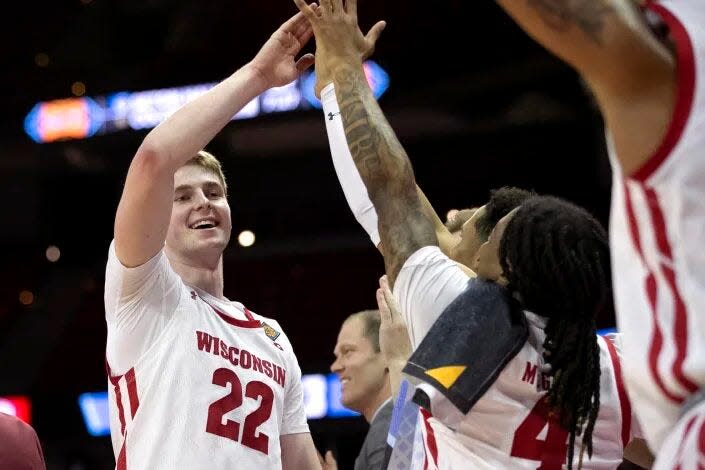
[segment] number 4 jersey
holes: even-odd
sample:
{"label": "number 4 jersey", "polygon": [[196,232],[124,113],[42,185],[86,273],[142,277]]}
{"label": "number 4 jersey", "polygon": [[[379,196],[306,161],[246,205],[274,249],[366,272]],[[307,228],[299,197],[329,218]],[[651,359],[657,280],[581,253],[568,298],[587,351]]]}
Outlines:
{"label": "number 4 jersey", "polygon": [[[545,319],[525,311],[530,328],[529,338],[521,350],[504,368],[495,381],[467,414],[452,413],[453,405],[434,388],[420,385],[429,396],[433,417],[425,419],[422,427],[428,468],[451,469],[461,468],[488,469],[506,468],[560,470],[567,460],[568,434],[551,414],[544,399],[551,380],[542,370]],[[394,291],[407,325],[413,347],[417,346],[443,311],[467,286],[468,276],[437,247],[423,247],[407,259],[397,278]],[[636,425],[622,381],[618,354],[620,343],[613,338],[598,338],[601,371],[600,386],[600,408],[593,434],[593,455],[591,459],[584,455],[582,469],[615,469],[622,461],[623,449],[635,434]],[[577,468],[580,454],[580,437],[576,442],[573,468]]]}
{"label": "number 4 jersey", "polygon": [[304,409],[300,370],[290,343],[277,322],[250,312],[239,303],[220,300],[185,284],[171,268],[163,251],[140,267],[128,268],[121,265],[111,244],[106,271],[105,298],[107,334],[106,358],[109,380],[111,434],[117,469],[189,469],[238,468],[281,469],[280,435],[309,432]]}

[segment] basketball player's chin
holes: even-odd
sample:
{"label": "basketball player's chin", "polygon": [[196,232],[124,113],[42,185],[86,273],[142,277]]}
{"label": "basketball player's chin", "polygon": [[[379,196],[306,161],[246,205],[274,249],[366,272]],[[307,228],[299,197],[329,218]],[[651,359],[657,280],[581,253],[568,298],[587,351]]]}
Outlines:
{"label": "basketball player's chin", "polygon": [[214,228],[210,229],[204,230],[199,230],[192,234],[191,239],[197,244],[204,244],[223,243],[227,244],[228,238],[229,238],[226,234],[226,232],[218,228]]}
{"label": "basketball player's chin", "polygon": [[200,238],[194,241],[191,245],[192,250],[196,252],[204,254],[209,253],[216,252],[219,254],[221,254],[227,246],[228,242],[227,238],[220,236],[212,236],[214,237]]}

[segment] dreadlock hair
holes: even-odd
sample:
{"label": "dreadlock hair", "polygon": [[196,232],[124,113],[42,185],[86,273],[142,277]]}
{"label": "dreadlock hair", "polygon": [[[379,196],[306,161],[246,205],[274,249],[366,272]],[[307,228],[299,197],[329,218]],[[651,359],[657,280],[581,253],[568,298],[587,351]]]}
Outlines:
{"label": "dreadlock hair", "polygon": [[484,214],[475,221],[475,226],[477,234],[482,240],[486,241],[497,223],[506,215],[517,207],[530,197],[535,195],[534,192],[515,187],[508,186],[504,186],[497,189],[491,190],[489,200],[485,206]]}
{"label": "dreadlock hair", "polygon": [[517,293],[525,309],[548,318],[545,330],[544,357],[550,365],[551,385],[546,396],[550,409],[558,415],[561,425],[569,431],[568,469],[572,468],[576,436],[582,435],[582,447],[592,457],[592,435],[600,404],[600,369],[595,320],[600,311],[612,302],[608,237],[602,225],[585,210],[561,199],[545,196],[533,196],[524,202],[507,225],[500,243],[499,259],[510,290]]}

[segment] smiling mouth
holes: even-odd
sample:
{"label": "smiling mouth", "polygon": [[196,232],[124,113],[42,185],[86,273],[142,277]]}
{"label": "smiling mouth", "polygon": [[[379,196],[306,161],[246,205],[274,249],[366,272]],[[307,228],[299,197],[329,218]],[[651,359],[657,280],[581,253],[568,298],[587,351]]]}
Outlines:
{"label": "smiling mouth", "polygon": [[190,229],[199,230],[205,230],[214,228],[218,226],[218,222],[212,221],[201,221],[196,223],[189,226]]}

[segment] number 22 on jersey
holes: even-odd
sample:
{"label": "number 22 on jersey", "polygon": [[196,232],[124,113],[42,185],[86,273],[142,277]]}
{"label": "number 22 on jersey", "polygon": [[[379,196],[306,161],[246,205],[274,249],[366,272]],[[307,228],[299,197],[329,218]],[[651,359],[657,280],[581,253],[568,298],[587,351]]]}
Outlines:
{"label": "number 22 on jersey", "polygon": [[[272,407],[274,396],[272,389],[265,383],[258,381],[248,382],[244,388],[239,378],[232,370],[225,368],[219,368],[213,373],[212,384],[227,388],[230,384],[230,393],[215,401],[209,406],[206,432],[238,442],[247,447],[256,450],[265,454],[269,453],[268,445],[269,437],[262,432],[258,432],[257,428],[271,416]],[[243,396],[256,400],[261,399],[259,407],[247,415],[243,424],[227,418],[223,424],[223,418],[225,414],[240,407],[243,403]],[[242,433],[239,431],[242,426]]]}

